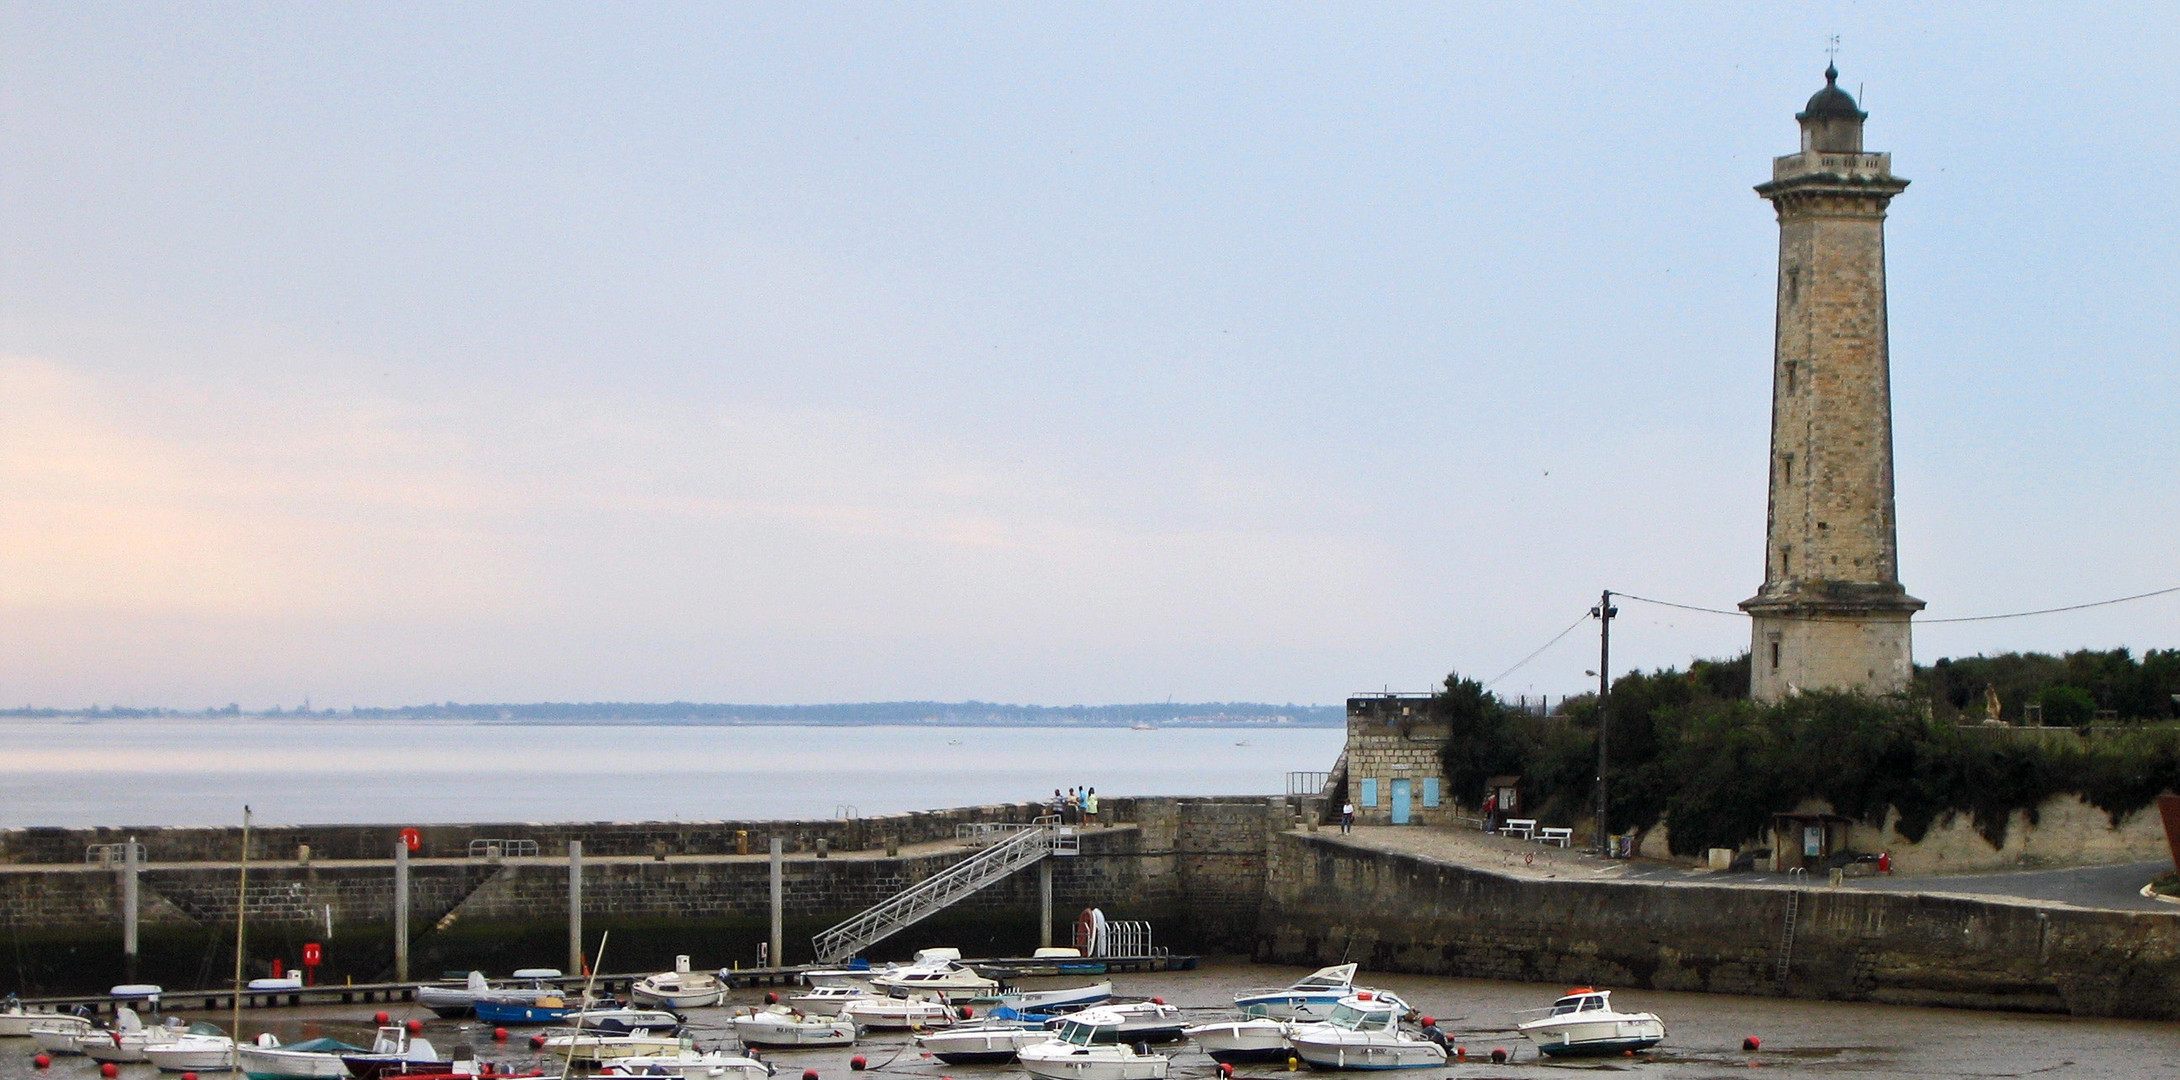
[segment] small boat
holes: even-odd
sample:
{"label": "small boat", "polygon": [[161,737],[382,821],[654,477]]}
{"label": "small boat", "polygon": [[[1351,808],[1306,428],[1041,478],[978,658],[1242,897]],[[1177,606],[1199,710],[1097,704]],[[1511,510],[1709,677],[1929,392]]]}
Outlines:
{"label": "small boat", "polygon": [[1217,1062],[1227,1063],[1273,1062],[1286,1060],[1292,1052],[1287,1039],[1296,1026],[1294,1022],[1260,1017],[1246,1020],[1217,1022],[1186,1028],[1183,1034]]}
{"label": "small boat", "polygon": [[904,967],[894,967],[868,980],[873,988],[899,997],[920,992],[933,994],[946,1001],[963,1000],[997,993],[999,986],[997,980],[983,976],[960,962],[959,949],[936,948],[919,951],[911,964]]}
{"label": "small boat", "polygon": [[30,1037],[32,1025],[75,1027],[87,1030],[94,1026],[88,1019],[69,1014],[34,1010],[24,1005],[15,994],[10,994],[0,1006],[0,1037]]}
{"label": "small boat", "polygon": [[452,1071],[453,1060],[442,1058],[428,1039],[414,1035],[399,1025],[379,1026],[372,1048],[366,1053],[343,1055],[342,1060],[349,1074],[359,1080],[379,1080],[383,1078],[413,1074],[437,1074]]}
{"label": "small boat", "polygon": [[1017,1052],[1019,1063],[1030,1075],[1048,1080],[1166,1080],[1169,1059],[1162,1055],[1138,1053],[1131,1045],[1098,1041],[1094,1025],[1069,1020],[1062,1023],[1055,1037],[1047,1041],[1021,1046]]}
{"label": "small boat", "polygon": [[1178,1007],[1155,1000],[1098,1006],[1048,1020],[1047,1029],[1059,1030],[1070,1025],[1086,1030],[1093,1042],[1130,1044],[1170,1042],[1181,1039],[1187,1026]]}
{"label": "small boat", "polygon": [[34,1021],[30,1026],[29,1035],[38,1049],[52,1055],[77,1055],[81,1052],[76,1045],[76,1037],[98,1030],[89,1020],[79,1017],[65,1016],[47,1020]]}
{"label": "small boat", "polygon": [[626,1058],[675,1053],[693,1046],[687,1037],[671,1033],[655,1033],[644,1031],[614,1033],[578,1031],[544,1037],[540,1052],[543,1056],[582,1062],[605,1062]]}
{"label": "small boat", "polygon": [[860,986],[821,985],[810,988],[808,992],[787,997],[788,1004],[806,1013],[817,1015],[838,1016],[844,1005],[857,999],[873,996],[870,991]]}
{"label": "small boat", "polygon": [[761,1009],[743,1012],[733,1017],[730,1022],[737,1039],[746,1047],[763,1048],[835,1047],[853,1046],[859,1027],[851,1017],[809,1015],[785,1005],[773,1005]]}
{"label": "small boat", "polygon": [[583,1029],[610,1032],[650,1031],[654,1033],[679,1032],[685,1019],[679,1014],[668,1010],[627,1007],[594,1008],[579,1010],[567,1018]]}
{"label": "small boat", "polygon": [[235,1064],[234,1044],[232,1039],[215,1026],[201,1022],[191,1024],[187,1031],[174,1039],[147,1045],[145,1051],[147,1060],[162,1072],[205,1072],[231,1070]]}
{"label": "small boat", "polygon": [[1299,1026],[1288,1036],[1295,1055],[1316,1068],[1361,1070],[1442,1067],[1447,1059],[1447,1048],[1429,1039],[1400,1029],[1400,1021],[1412,1010],[1396,996],[1385,992],[1364,990],[1341,1000],[1327,1021]]}
{"label": "small boat", "polygon": [[803,983],[811,987],[867,987],[870,979],[879,973],[872,970],[866,960],[854,959],[845,968],[805,970],[800,976]]}
{"label": "small boat", "polygon": [[678,1010],[720,1005],[729,988],[723,979],[710,972],[693,972],[690,967],[690,957],[684,954],[676,957],[675,970],[646,976],[631,987],[630,998],[633,1004]]}
{"label": "small boat", "polygon": [[1234,1003],[1246,1016],[1299,1021],[1320,1021],[1328,1018],[1336,1005],[1353,991],[1352,982],[1359,965],[1348,963],[1323,968],[1286,987],[1248,989],[1235,996]]}
{"label": "small boat", "polygon": [[1611,991],[1582,987],[1572,989],[1546,1010],[1544,1016],[1519,1024],[1517,1030],[1545,1055],[1567,1057],[1644,1051],[1660,1043],[1666,1035],[1662,1021],[1652,1013],[1622,1013],[1613,1009],[1610,1002]]}
{"label": "small boat", "polygon": [[171,1031],[158,1027],[146,1027],[137,1013],[127,1006],[116,1006],[112,1028],[86,1031],[75,1035],[75,1051],[102,1063],[134,1063],[146,1061],[145,1046],[153,1040],[166,1041],[178,1036],[179,1030]]}
{"label": "small boat", "polygon": [[476,998],[471,1008],[477,1018],[484,1023],[527,1025],[560,1023],[584,1011],[584,1007],[556,995],[548,995],[527,999],[500,1000],[497,996]]}
{"label": "small boat", "polygon": [[700,1052],[686,1047],[674,1053],[620,1058],[606,1065],[592,1077],[605,1078],[642,1077],[672,1080],[764,1080],[772,1074],[771,1066],[761,1061],[716,1050]]}
{"label": "small boat", "polygon": [[365,1048],[329,1038],[317,1038],[285,1046],[270,1032],[261,1034],[252,1042],[240,1046],[237,1051],[240,1068],[252,1080],[345,1080],[350,1076],[341,1055],[367,1052]]}
{"label": "small boat", "polygon": [[873,995],[849,1002],[841,1008],[839,1016],[867,1028],[878,1030],[898,1030],[918,1028],[952,1026],[957,1016],[945,1003],[927,998],[893,998]]}
{"label": "small boat", "polygon": [[1056,1012],[1098,1004],[1109,1000],[1112,995],[1112,982],[1106,981],[1079,987],[1044,990],[1003,992],[979,1001],[1009,1008],[1021,1013],[1040,1012]]}
{"label": "small boat", "polygon": [[916,1034],[914,1041],[922,1049],[946,1064],[1001,1064],[1016,1060],[1018,1051],[1024,1046],[1051,1041],[1057,1034],[1041,1025],[1026,1025],[1018,1022],[987,1020],[941,1030]]}
{"label": "small boat", "polygon": [[303,978],[300,972],[290,975],[252,979],[245,985],[248,991],[268,992],[299,990],[303,988]]}
{"label": "small boat", "polygon": [[422,985],[416,992],[415,1002],[441,1018],[454,1019],[471,1015],[478,1000],[488,997],[504,1002],[523,1001],[560,993],[556,987],[546,985],[547,980],[562,979],[562,971],[551,968],[529,968],[515,971],[510,982],[497,985],[477,971],[470,972],[464,986]]}

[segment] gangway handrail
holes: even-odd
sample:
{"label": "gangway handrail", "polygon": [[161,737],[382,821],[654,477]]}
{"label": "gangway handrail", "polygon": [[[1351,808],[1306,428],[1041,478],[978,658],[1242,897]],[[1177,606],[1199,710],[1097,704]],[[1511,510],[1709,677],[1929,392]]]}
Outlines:
{"label": "gangway handrail", "polygon": [[951,865],[923,881],[818,934],[812,940],[819,964],[840,964],[853,956],[856,952],[1045,857],[1080,853],[1077,827],[1063,824],[1057,815],[1043,815],[1027,825],[1010,830],[1002,839]]}

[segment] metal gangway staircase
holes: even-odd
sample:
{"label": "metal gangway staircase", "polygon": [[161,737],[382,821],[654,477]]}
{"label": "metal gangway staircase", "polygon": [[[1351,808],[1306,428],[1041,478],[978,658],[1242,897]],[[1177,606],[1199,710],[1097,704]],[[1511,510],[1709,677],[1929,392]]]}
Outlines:
{"label": "metal gangway staircase", "polygon": [[1028,825],[979,826],[975,839],[999,835],[1000,839],[965,859],[813,937],[817,962],[827,965],[843,964],[861,950],[1048,856],[1078,855],[1080,838],[1076,826],[1063,824],[1057,815],[1040,816]]}

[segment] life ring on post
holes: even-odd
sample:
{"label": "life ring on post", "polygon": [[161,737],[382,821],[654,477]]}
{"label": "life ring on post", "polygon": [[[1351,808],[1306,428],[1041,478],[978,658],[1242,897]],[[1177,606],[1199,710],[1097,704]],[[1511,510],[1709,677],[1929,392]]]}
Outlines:
{"label": "life ring on post", "polygon": [[400,840],[411,853],[417,852],[421,845],[421,835],[419,830],[413,827],[405,827],[399,833]]}

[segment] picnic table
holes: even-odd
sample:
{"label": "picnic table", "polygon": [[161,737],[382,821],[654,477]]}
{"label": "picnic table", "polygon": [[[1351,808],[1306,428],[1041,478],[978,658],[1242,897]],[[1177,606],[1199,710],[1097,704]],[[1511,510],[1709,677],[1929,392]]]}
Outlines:
{"label": "picnic table", "polygon": [[1518,836],[1523,839],[1533,839],[1537,825],[1537,819],[1516,819],[1510,818],[1505,823],[1502,830],[1508,836]]}

